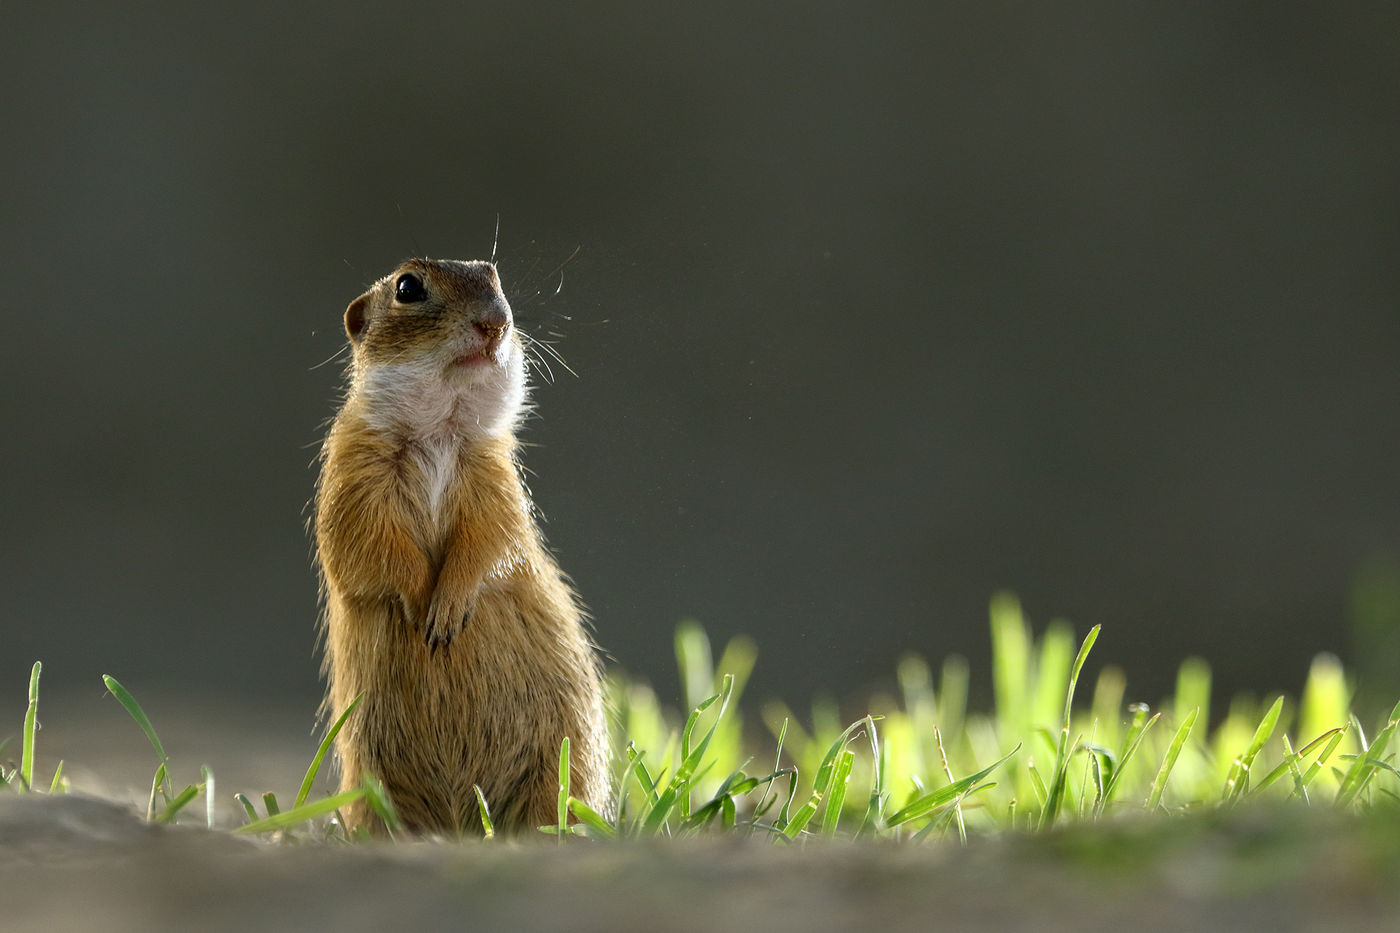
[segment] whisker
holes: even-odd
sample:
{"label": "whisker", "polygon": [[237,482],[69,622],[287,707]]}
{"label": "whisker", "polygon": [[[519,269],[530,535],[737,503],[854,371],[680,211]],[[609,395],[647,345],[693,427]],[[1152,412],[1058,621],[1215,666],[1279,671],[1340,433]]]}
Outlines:
{"label": "whisker", "polygon": [[549,278],[558,273],[560,277],[559,285],[553,294],[558,295],[562,289],[563,283],[563,269],[574,259],[578,256],[582,248],[582,244],[576,246],[572,253],[552,271],[546,274],[545,279]]}
{"label": "whisker", "polygon": [[523,288],[528,288],[528,283],[530,278],[538,267],[540,262],[540,257],[536,255],[528,269],[520,276],[518,281],[522,283]]}
{"label": "whisker", "polygon": [[560,271],[578,256],[582,249],[581,244],[572,251],[568,257],[550,272],[546,274],[546,278],[551,277],[556,273]]}
{"label": "whisker", "polygon": [[577,372],[571,368],[559,352],[548,342],[527,334],[526,335],[533,345],[541,349],[555,359],[564,369],[577,378],[579,377]]}
{"label": "whisker", "polygon": [[550,384],[557,384],[554,375],[547,361],[535,351],[531,350],[527,355],[529,359],[533,361],[537,369],[541,369]]}
{"label": "whisker", "polygon": [[328,364],[344,353],[349,347],[349,343],[338,348],[331,356],[314,365],[309,367],[308,371],[314,371]]}

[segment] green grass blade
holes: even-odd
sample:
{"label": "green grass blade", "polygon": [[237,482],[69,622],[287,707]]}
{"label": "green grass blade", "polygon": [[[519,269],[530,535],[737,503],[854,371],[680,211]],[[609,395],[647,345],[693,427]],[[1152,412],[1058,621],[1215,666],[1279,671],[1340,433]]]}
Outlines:
{"label": "green grass blade", "polygon": [[1343,726],[1336,730],[1334,734],[1318,757],[1303,775],[1303,786],[1306,788],[1325,765],[1342,741],[1348,731],[1349,726]]}
{"label": "green grass blade", "polygon": [[867,720],[861,719],[847,726],[830,745],[819,766],[813,785],[813,793],[792,817],[790,821],[786,820],[782,830],[789,839],[795,839],[803,830],[815,814],[822,801],[827,795],[835,778],[838,765],[844,758],[846,748],[856,730],[866,724]]}
{"label": "green grass blade", "polygon": [[280,807],[274,793],[272,792],[266,792],[261,796],[267,813],[271,816],[276,815],[280,812]]}
{"label": "green grass blade", "polygon": [[1271,706],[1262,719],[1255,733],[1247,750],[1244,762],[1244,769],[1247,779],[1256,758],[1275,730],[1283,708],[1284,698],[1280,695]]}
{"label": "green grass blade", "polygon": [[[366,796],[367,788],[361,787],[318,800],[257,820],[238,828],[233,832],[252,834],[269,832],[288,828],[331,813]],[[244,798],[241,802],[251,811],[251,804]]]}
{"label": "green grass blade", "polygon": [[779,811],[779,815],[774,823],[774,827],[786,836],[786,828],[791,824],[790,810],[797,793],[798,785],[798,774],[795,768],[788,772],[789,783],[787,795]]}
{"label": "green grass blade", "polygon": [[1284,763],[1287,767],[1293,779],[1295,793],[1300,796],[1305,804],[1310,802],[1301,770],[1298,766],[1300,755],[1295,753],[1286,734],[1281,737],[1286,755]]}
{"label": "green grass blade", "polygon": [[[709,825],[716,815],[728,814],[732,811],[737,815],[735,808],[735,799],[743,796],[762,786],[766,789],[779,778],[788,774],[788,770],[782,770],[761,778],[745,776],[742,771],[731,774],[712,799],[694,813],[686,825],[686,829],[699,829]],[[750,824],[749,830],[760,828],[756,822],[760,814],[756,809],[751,816],[755,822]]]}
{"label": "green grass blade", "polygon": [[1274,783],[1285,774],[1292,774],[1294,778],[1295,789],[1306,796],[1305,787],[1302,783],[1302,774],[1298,767],[1298,763],[1301,759],[1301,753],[1294,750],[1287,734],[1280,736],[1285,752],[1283,760],[1270,771],[1258,782],[1249,788],[1248,794],[1258,794]]}
{"label": "green grass blade", "polygon": [[[1079,802],[1078,815],[1081,820],[1086,814],[1086,806],[1096,815],[1101,812],[1104,802],[1106,784],[1103,772],[1103,762],[1111,755],[1108,750],[1092,744],[1086,747],[1085,773],[1081,783],[1081,793]],[[1093,800],[1089,801],[1086,792],[1091,785],[1094,791]]]}
{"label": "green grass blade", "polygon": [[1038,805],[1043,809],[1048,798],[1048,790],[1038,769],[1032,760],[1028,758],[1026,768],[1031,781],[1031,787],[1037,798]]}
{"label": "green grass blade", "polygon": [[684,782],[677,783],[673,782],[660,794],[656,802],[649,810],[642,822],[642,830],[648,834],[653,834],[661,832],[668,817],[675,804],[679,794],[689,786]]}
{"label": "green grass blade", "polygon": [[1062,809],[1068,786],[1068,762],[1081,747],[1084,736],[1080,732],[1071,746],[1065,738],[1066,751],[1057,752],[1055,766],[1051,779],[1051,783],[1047,789],[1045,803],[1042,809],[1039,825],[1042,829],[1052,826]]}
{"label": "green grass blade", "polygon": [[[679,807],[682,818],[689,816],[689,797],[693,781],[728,707],[734,684],[733,678],[727,674],[723,677],[721,693],[708,698],[696,705],[689,716],[682,732],[681,743],[682,758],[666,788],[660,795],[643,821],[643,828],[649,832],[659,832],[673,809]],[[700,743],[692,743],[693,734],[701,715],[718,701],[719,706],[714,719]]]}
{"label": "green grass blade", "polygon": [[669,785],[659,800],[660,813],[658,819],[651,824],[653,828],[663,829],[669,834],[671,830],[669,819],[673,812],[682,819],[682,826],[690,822],[693,815],[686,812],[689,808],[689,796],[697,784],[702,781],[714,765],[715,761],[706,761],[694,776],[678,783]]}
{"label": "green grass blade", "polygon": [[58,793],[62,790],[62,775],[64,762],[60,759],[57,765],[53,779],[49,791],[50,795]]}
{"label": "green grass blade", "polygon": [[1273,769],[1259,782],[1251,788],[1251,793],[1262,791],[1287,773],[1292,773],[1295,780],[1295,788],[1306,797],[1304,777],[1298,766],[1305,757],[1321,744],[1337,737],[1344,730],[1339,727],[1328,730],[1298,750],[1294,751],[1289,740],[1285,734],[1281,738],[1285,746],[1285,756],[1282,762]]}
{"label": "green grass blade", "polygon": [[[777,738],[777,750],[775,754],[774,769],[775,777],[780,771],[783,748],[788,728],[789,720],[785,717]],[[770,783],[765,786],[764,792],[754,811],[755,815],[761,815],[766,811],[769,793],[773,787]]]}
{"label": "green grass blade", "polygon": [[783,829],[783,833],[790,839],[795,839],[805,828],[815,814],[820,805],[821,795],[815,792],[797,811]]}
{"label": "green grass blade", "polygon": [[[1155,723],[1157,717],[1149,717],[1151,710],[1146,704],[1133,703],[1126,708],[1132,716],[1129,727],[1116,754],[1110,753],[1108,757],[1108,777],[1111,782],[1113,776],[1132,755],[1129,750],[1143,731]],[[1110,676],[1101,675],[1095,691],[1095,704],[1099,702],[1101,692],[1106,692],[1111,688],[1105,686],[1105,682],[1110,682],[1117,691],[1117,696],[1121,700],[1124,682],[1117,679],[1123,676],[1120,672]],[[1095,706],[1095,722],[1104,725],[1109,736],[1113,735],[1114,727],[1109,720],[1117,716],[1117,706],[1099,708]]]}
{"label": "green grass blade", "polygon": [[[162,793],[161,789],[167,778],[166,764],[160,763],[154,773],[151,790],[148,800],[146,819],[151,822],[155,817],[157,796]],[[166,795],[165,800],[169,801],[170,797]]]}
{"label": "green grass blade", "polygon": [[714,681],[714,671],[710,642],[702,627],[691,619],[677,625],[674,646],[679,671],[681,675],[685,703],[688,709],[698,706],[704,697],[710,695]]}
{"label": "green grass blade", "polygon": [[[734,678],[733,702],[739,703],[757,659],[757,647],[753,639],[746,636],[734,636],[726,645],[715,668],[716,672],[728,673]],[[722,688],[722,679],[712,679],[711,692],[719,692]]]}
{"label": "green grass blade", "polygon": [[1189,737],[1200,713],[1200,707],[1195,707],[1188,712],[1176,732],[1156,776],[1144,808],[1153,812],[1160,806],[1162,797],[1170,775],[1174,769],[1181,751]]}
{"label": "green grass blade", "polygon": [[876,832],[883,818],[884,805],[886,797],[884,783],[887,766],[888,745],[880,742],[873,716],[866,716],[867,734],[871,746],[872,764],[872,777],[870,793],[865,814],[856,832],[857,838]]}
{"label": "green grass blade", "polygon": [[390,796],[377,776],[365,774],[362,786],[365,799],[370,808],[383,822],[387,832],[391,838],[404,829]]}
{"label": "green grass blade", "polygon": [[573,814],[576,819],[594,831],[600,838],[615,839],[618,835],[618,830],[602,816],[581,800],[570,797],[568,803],[569,812]]}
{"label": "green grass blade", "polygon": [[[919,842],[936,832],[940,838],[945,835],[949,826],[954,824],[963,802],[985,791],[991,790],[997,786],[996,782],[988,782],[969,789],[950,804],[946,804],[939,810],[933,811],[934,818],[910,838],[913,842]],[[963,835],[959,837],[964,844],[967,838]]]}
{"label": "green grass blade", "polygon": [[833,774],[832,785],[827,799],[821,834],[827,838],[834,838],[845,801],[847,785],[854,762],[855,754],[847,748],[842,754]]}
{"label": "green grass blade", "polygon": [[294,802],[294,807],[302,806],[309,796],[322,764],[334,741],[352,712],[363,698],[364,694],[360,693],[350,702],[323,739],[303,779]]}
{"label": "green grass blade", "polygon": [[[1212,688],[1212,672],[1206,661],[1198,657],[1189,657],[1179,665],[1175,693],[1172,700],[1172,719],[1179,724],[1184,722],[1192,709],[1197,710],[1199,715],[1204,714],[1208,723]],[[1203,729],[1197,744],[1204,744],[1206,730]]]}
{"label": "green grass blade", "polygon": [[690,757],[693,750],[692,737],[701,715],[719,700],[719,695],[711,695],[697,704],[691,711],[681,732],[681,756],[683,760]]}
{"label": "green grass blade", "polygon": [[1023,734],[1027,712],[1027,685],[1032,683],[1030,636],[1018,600],[1010,593],[998,593],[992,599],[989,612],[991,629],[995,709],[998,733],[1002,738]]}
{"label": "green grass blade", "polygon": [[867,720],[861,719],[846,727],[830,745],[819,766],[813,785],[813,793],[782,828],[783,833],[790,839],[794,839],[802,832],[813,817],[830,790],[835,779],[839,763],[844,760],[847,746],[856,730],[865,724]]}
{"label": "green grass blade", "polygon": [[911,836],[911,842],[920,843],[936,833],[939,838],[943,838],[956,810],[946,809]]}
{"label": "green grass blade", "polygon": [[1035,671],[1035,677],[1030,694],[1027,698],[1029,722],[1037,723],[1055,723],[1063,696],[1064,686],[1068,681],[1074,656],[1073,631],[1069,623],[1056,618],[1049,623],[1041,634],[1032,664]]}
{"label": "green grass blade", "polygon": [[1353,713],[1350,718],[1350,724],[1356,734],[1359,748],[1365,750],[1369,745],[1365,734],[1364,727]]}
{"label": "green grass blade", "polygon": [[209,766],[205,765],[201,769],[204,780],[203,785],[206,807],[206,828],[214,829],[215,819],[216,784],[214,775]]}
{"label": "green grass blade", "polygon": [[890,816],[887,821],[888,825],[893,826],[918,818],[964,795],[974,786],[1017,754],[1022,746],[1018,743],[1011,751],[993,764],[942,788],[922,795],[910,802]]}
{"label": "green grass blade", "polygon": [[758,787],[769,784],[784,772],[775,772],[763,778],[747,777],[742,770],[728,777],[722,787],[726,796],[735,797],[742,796],[754,790]]}
{"label": "green grass blade", "polygon": [[1236,768],[1231,769],[1232,780],[1228,781],[1223,793],[1223,799],[1233,800],[1238,798],[1248,789],[1253,762],[1274,731],[1283,708],[1283,697],[1279,696],[1263,716],[1245,752],[1238,760]]}
{"label": "green grass blade", "polygon": [[152,724],[142,708],[131,693],[112,676],[103,674],[102,679],[109,692],[114,696],[143,731],[156,753],[164,769],[164,791],[167,798],[172,794],[169,775],[170,769],[168,757]]}
{"label": "green grass blade", "polygon": [[1073,751],[1069,742],[1073,699],[1078,679],[1088,655],[1099,634],[1101,626],[1096,625],[1087,634],[1075,659],[1069,678],[1064,705],[1061,732],[1057,743],[1055,769],[1045,805],[1042,811],[1041,826],[1047,827],[1053,824],[1061,808],[1068,780],[1068,764]]}
{"label": "green grass blade", "polygon": [[28,693],[28,704],[23,723],[22,745],[20,771],[21,790],[30,792],[33,788],[33,779],[35,736],[37,725],[37,713],[40,675],[42,670],[42,663],[36,660],[32,667]]}
{"label": "green grass blade", "polygon": [[637,750],[633,742],[629,742],[625,750],[628,759],[628,763],[619,785],[624,791],[627,785],[628,777],[634,777],[643,792],[649,807],[655,805],[659,795],[657,781],[653,779],[643,760],[645,753]]}
{"label": "green grass blade", "polygon": [[[957,781],[949,763],[941,729],[936,724],[933,728],[934,738],[940,761],[940,765],[950,785]],[[961,806],[961,795],[952,801],[953,816],[958,826],[960,840],[964,843],[966,842],[966,829]]]}
{"label": "green grass blade", "polygon": [[[747,793],[759,786],[761,780],[747,776],[741,768],[728,775],[710,800],[692,814],[683,824],[683,828],[695,830],[709,825],[715,816],[723,812],[726,799],[732,806],[732,798]],[[744,768],[751,762],[745,761]]]}
{"label": "green grass blade", "polygon": [[1095,625],[1090,630],[1083,641],[1073,664],[1068,683],[1063,712],[1063,720],[1064,726],[1061,733],[1061,746],[1067,741],[1073,701],[1077,682],[1088,655],[1097,639],[1101,629],[1101,625]]}
{"label": "green grass blade", "polygon": [[1160,718],[1161,714],[1157,713],[1152,715],[1141,728],[1136,730],[1136,735],[1130,733],[1131,743],[1121,757],[1103,793],[1102,806],[1097,808],[1096,812],[1102,812],[1111,802],[1122,777],[1126,770],[1128,764],[1132,759],[1147,734]]}
{"label": "green grass blade", "polygon": [[568,831],[569,796],[570,782],[570,770],[569,737],[562,738],[558,767],[557,833],[560,844]]}
{"label": "green grass blade", "polygon": [[868,717],[848,725],[830,745],[819,766],[814,783],[814,790],[823,797],[830,788],[835,768],[858,729],[873,721]]}
{"label": "green grass blade", "polygon": [[634,781],[639,789],[644,787],[642,780],[636,773],[634,760],[627,765],[623,772],[619,783],[618,800],[617,825],[620,835],[625,836],[637,825],[637,820],[633,812],[632,800],[629,791],[629,781]]}
{"label": "green grass blade", "polygon": [[[1400,704],[1397,704],[1388,723],[1369,745],[1363,744],[1362,751],[1357,754],[1345,774],[1339,788],[1334,802],[1337,807],[1345,807],[1354,803],[1359,797],[1362,790],[1373,775],[1383,763],[1386,749],[1400,722]],[[1353,723],[1356,727],[1358,738],[1362,736],[1360,725],[1353,716]]]}
{"label": "green grass blade", "polygon": [[254,805],[243,793],[236,793],[235,799],[244,809],[250,823],[258,822],[259,818]]}
{"label": "green grass blade", "polygon": [[1242,775],[1241,762],[1241,757],[1236,757],[1228,770],[1225,784],[1221,792],[1220,800],[1227,803],[1232,797],[1234,789],[1240,784]]}
{"label": "green grass blade", "polygon": [[[688,720],[682,735],[682,762],[678,766],[673,780],[688,781],[694,774],[704,756],[727,709],[732,694],[734,682],[732,676],[725,674],[723,680],[720,694],[713,696],[696,706]],[[715,720],[710,726],[705,736],[698,745],[691,746],[691,737],[700,715],[718,700],[719,706]]]}
{"label": "green grass blade", "polygon": [[479,785],[474,784],[473,789],[477,800],[480,817],[483,829],[484,838],[488,840],[494,838],[495,834],[494,826],[490,815],[488,806],[483,793]]}
{"label": "green grass blade", "polygon": [[173,821],[178,812],[198,795],[200,787],[195,785],[189,785],[170,801],[163,812],[156,817],[156,822],[169,823]]}

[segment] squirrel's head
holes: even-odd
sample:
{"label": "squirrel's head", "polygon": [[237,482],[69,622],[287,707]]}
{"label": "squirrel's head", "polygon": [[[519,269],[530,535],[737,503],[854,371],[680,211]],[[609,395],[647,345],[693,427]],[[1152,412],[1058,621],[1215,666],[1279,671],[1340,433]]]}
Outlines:
{"label": "squirrel's head", "polygon": [[410,426],[430,425],[444,418],[463,422],[452,426],[467,432],[495,433],[515,428],[525,403],[526,384],[523,348],[494,265],[488,262],[414,258],[406,261],[347,306],[344,322],[353,350],[353,392],[364,395],[371,414]]}

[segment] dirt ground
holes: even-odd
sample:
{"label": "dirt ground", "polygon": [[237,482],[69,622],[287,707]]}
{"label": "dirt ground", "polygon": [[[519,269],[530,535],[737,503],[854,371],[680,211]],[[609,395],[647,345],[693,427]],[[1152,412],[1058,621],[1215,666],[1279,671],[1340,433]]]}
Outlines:
{"label": "dirt ground", "polygon": [[1042,836],[927,845],[818,843],[782,848],[759,842],[721,839],[622,844],[530,842],[373,844],[355,847],[260,842],[201,829],[148,826],[128,806],[93,797],[0,796],[0,919],[5,930],[99,931],[309,929],[348,930],[442,928],[527,931],[868,930],[1231,930],[1400,930],[1400,820],[1341,821],[1322,813],[1251,813],[1074,830]]}
{"label": "dirt ground", "polygon": [[[758,840],[714,839],[613,844],[574,840],[561,847],[545,837],[526,842],[373,844],[354,847],[266,842],[196,828],[151,826],[139,818],[155,761],[149,745],[114,701],[48,706],[36,774],[47,780],[62,756],[76,793],[66,796],[0,794],[0,931],[335,930],[446,928],[529,931],[926,931],[1189,930],[1193,931],[1400,930],[1400,809],[1344,821],[1320,806],[1099,825],[1040,835],[919,845],[824,843],[779,847]],[[215,769],[221,823],[237,825],[233,793],[273,790],[287,803],[317,743],[312,715],[292,722],[283,710],[241,708],[233,721],[216,702],[202,708],[154,697],[145,700],[175,766],[176,786],[199,779],[199,763]],[[198,823],[203,807],[195,802],[186,821]]]}

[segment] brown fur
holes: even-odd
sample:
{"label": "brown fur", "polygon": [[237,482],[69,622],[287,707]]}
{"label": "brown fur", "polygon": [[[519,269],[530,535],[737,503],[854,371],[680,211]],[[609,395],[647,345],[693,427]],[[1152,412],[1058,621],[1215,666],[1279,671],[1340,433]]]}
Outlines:
{"label": "brown fur", "polygon": [[[515,427],[524,398],[522,348],[490,264],[410,260],[350,305],[345,316],[354,351],[350,392],[327,437],[316,499],[316,542],[323,580],[328,714],[336,718],[359,693],[365,696],[337,738],[343,789],[358,788],[367,772],[381,779],[406,827],[418,831],[481,831],[473,785],[480,785],[497,828],[517,831],[556,821],[558,756],[563,737],[571,741],[571,792],[600,812],[609,812],[608,750],[596,655],[584,628],[576,597],[544,545],[519,473]],[[395,281],[408,271],[426,283],[429,299],[401,306],[395,299]],[[489,353],[493,361],[469,369],[452,363],[470,352]],[[362,804],[347,814],[352,823],[381,829]]]}

